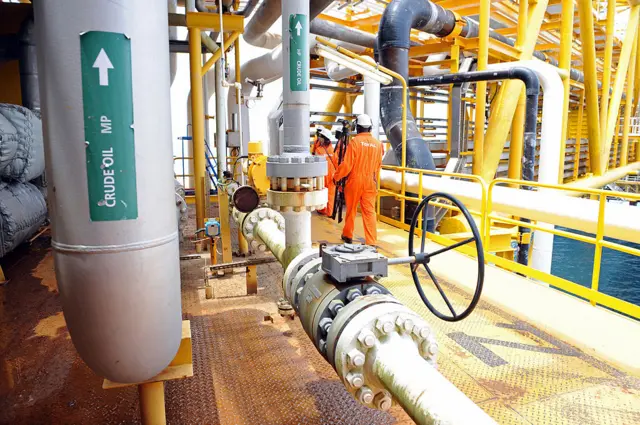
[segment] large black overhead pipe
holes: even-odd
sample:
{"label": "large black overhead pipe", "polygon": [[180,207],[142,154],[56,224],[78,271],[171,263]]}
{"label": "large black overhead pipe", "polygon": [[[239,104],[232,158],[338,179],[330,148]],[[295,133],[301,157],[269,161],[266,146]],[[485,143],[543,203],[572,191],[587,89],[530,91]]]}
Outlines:
{"label": "large black overhead pipe", "polygon": [[[395,0],[387,6],[381,20],[378,36],[379,58],[382,65],[398,73],[408,80],[408,71],[410,40],[410,32],[412,28],[418,29],[442,37],[448,35],[454,30],[456,23],[455,14],[427,0]],[[395,79],[390,85],[381,87],[380,96],[381,121],[388,139],[393,148],[399,163],[402,155],[402,87],[399,80]],[[433,170],[435,165],[431,152],[427,144],[422,138],[411,112],[407,109],[406,160],[406,167]],[[406,98],[406,105],[410,104]]]}
{"label": "large black overhead pipe", "polygon": [[[409,87],[455,84],[483,81],[493,81],[511,79],[521,80],[525,84],[526,98],[526,108],[524,134],[523,165],[523,180],[534,181],[534,172],[537,126],[537,117],[539,90],[539,79],[533,70],[522,67],[515,67],[510,69],[493,71],[476,71],[472,72],[410,78],[408,82]],[[528,264],[529,243],[519,243],[518,262],[522,264]],[[526,227],[520,227],[519,232],[524,233],[529,233],[530,229]],[[523,188],[532,189],[528,186]]]}
{"label": "large black overhead pipe", "polygon": [[[407,79],[411,29],[418,29],[442,38],[453,32],[457,24],[455,14],[428,0],[393,0],[386,8],[381,20],[378,36],[379,60],[382,65],[393,70]],[[402,150],[401,135],[402,107],[402,89],[399,80],[394,80],[391,85],[381,88],[381,120],[387,136],[395,152],[399,164]],[[407,110],[407,131],[406,154],[408,168],[435,169],[433,158],[426,142],[422,138],[411,112]],[[478,22],[464,16],[460,36],[470,38],[478,36]],[[494,31],[490,31],[490,37],[513,46],[514,41]],[[571,78],[580,81],[584,78],[579,72],[571,70]],[[537,52],[533,55],[543,60],[549,60],[543,53]]]}

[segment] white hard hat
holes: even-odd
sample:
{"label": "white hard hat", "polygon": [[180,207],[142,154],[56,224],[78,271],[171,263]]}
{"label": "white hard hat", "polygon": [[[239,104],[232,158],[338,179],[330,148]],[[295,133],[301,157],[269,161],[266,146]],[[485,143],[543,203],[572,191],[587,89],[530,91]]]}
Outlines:
{"label": "white hard hat", "polygon": [[369,115],[365,114],[362,114],[357,117],[357,121],[356,122],[358,126],[365,127],[372,127],[372,121]]}
{"label": "white hard hat", "polygon": [[319,132],[319,133],[330,141],[334,141],[333,136],[330,130],[324,127],[322,127]]}

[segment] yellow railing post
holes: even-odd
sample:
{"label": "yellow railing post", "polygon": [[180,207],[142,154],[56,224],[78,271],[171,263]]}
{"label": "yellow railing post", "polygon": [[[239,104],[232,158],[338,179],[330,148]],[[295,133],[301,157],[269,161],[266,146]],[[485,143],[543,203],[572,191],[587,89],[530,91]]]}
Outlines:
{"label": "yellow railing post", "polygon": [[[573,38],[574,10],[574,0],[562,0],[561,35],[559,67],[569,73],[571,68],[571,61]],[[562,129],[560,159],[559,183],[562,183],[564,179],[565,153],[566,152],[567,134],[570,93],[570,78],[563,78],[564,98],[564,104],[562,124]]]}
{"label": "yellow railing post", "polygon": [[588,133],[589,152],[591,171],[597,175],[602,175],[605,168],[601,160],[600,123],[598,103],[598,79],[596,69],[595,34],[592,11],[592,4],[591,0],[578,0],[578,9],[580,25],[580,36],[582,47],[584,79],[584,83],[586,95],[586,102]]}
{"label": "yellow railing post", "polygon": [[[593,268],[591,289],[597,292],[599,287],[599,280],[601,267],[602,251],[602,242],[604,238],[604,226],[605,222],[604,218],[606,202],[607,197],[605,193],[600,193],[599,200],[599,211],[597,225],[597,230],[595,244],[594,261]],[[596,301],[592,298],[590,301],[592,305],[596,306]]]}

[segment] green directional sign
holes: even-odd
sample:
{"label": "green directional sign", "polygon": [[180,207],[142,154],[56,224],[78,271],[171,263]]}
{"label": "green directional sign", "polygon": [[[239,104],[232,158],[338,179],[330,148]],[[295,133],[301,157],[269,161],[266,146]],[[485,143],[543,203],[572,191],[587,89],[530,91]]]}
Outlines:
{"label": "green directional sign", "polygon": [[290,81],[290,89],[293,91],[308,91],[309,65],[308,59],[309,57],[308,36],[308,16],[303,14],[290,14],[289,19],[290,49],[290,61],[289,65]]}
{"label": "green directional sign", "polygon": [[133,114],[131,56],[131,41],[125,34],[99,31],[91,31],[81,34],[80,39],[86,161],[90,217],[91,221],[108,221],[129,220],[138,218]]}

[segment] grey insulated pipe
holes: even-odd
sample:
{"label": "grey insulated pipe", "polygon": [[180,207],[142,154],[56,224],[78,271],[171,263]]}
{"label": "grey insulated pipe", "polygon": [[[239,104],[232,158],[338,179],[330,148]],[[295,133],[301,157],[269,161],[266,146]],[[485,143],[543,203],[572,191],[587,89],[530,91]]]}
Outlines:
{"label": "grey insulated pipe", "polygon": [[115,382],[134,383],[145,381],[159,374],[174,358],[181,340],[182,326],[178,230],[172,160],[169,58],[166,1],[155,2],[152,8],[144,0],[131,0],[124,4],[99,0],[69,0],[62,2],[34,1],[40,82],[42,98],[47,179],[55,190],[49,192],[49,210],[52,222],[52,244],[58,285],[65,319],[73,343],[84,362],[97,374]]}
{"label": "grey insulated pipe", "polygon": [[258,47],[272,49],[281,43],[281,35],[267,32],[281,15],[281,6],[282,0],[264,0],[260,6],[255,12],[253,16],[246,26],[243,35],[244,40],[249,44]]}
{"label": "grey insulated pipe", "polygon": [[[536,144],[538,100],[540,88],[539,78],[535,72],[530,69],[522,67],[514,67],[509,69],[496,71],[477,71],[465,73],[418,77],[409,79],[408,83],[409,87],[449,84],[460,84],[468,82],[504,80],[509,79],[517,79],[524,82],[526,94],[526,105],[523,158],[523,180],[534,181]],[[518,252],[518,262],[522,264],[528,264],[529,244],[520,244]],[[519,232],[524,233],[530,233],[530,229],[526,227],[520,227]],[[524,188],[531,189],[530,185]]]}
{"label": "grey insulated pipe", "polygon": [[37,52],[35,40],[34,22],[33,17],[25,19],[19,33],[19,67],[22,103],[22,105],[35,112],[39,117],[40,111],[40,100],[37,63]]}

